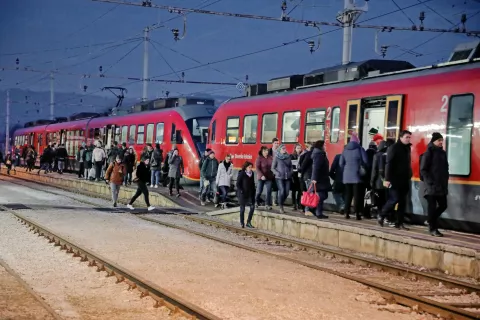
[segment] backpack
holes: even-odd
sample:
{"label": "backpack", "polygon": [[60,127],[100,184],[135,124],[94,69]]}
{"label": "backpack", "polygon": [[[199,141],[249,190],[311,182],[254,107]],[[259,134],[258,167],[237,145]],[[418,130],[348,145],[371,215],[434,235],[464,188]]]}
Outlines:
{"label": "backpack", "polygon": [[419,157],[419,173],[420,181],[424,181],[424,179],[421,173],[421,167],[422,157],[423,157],[425,153],[422,153]]}

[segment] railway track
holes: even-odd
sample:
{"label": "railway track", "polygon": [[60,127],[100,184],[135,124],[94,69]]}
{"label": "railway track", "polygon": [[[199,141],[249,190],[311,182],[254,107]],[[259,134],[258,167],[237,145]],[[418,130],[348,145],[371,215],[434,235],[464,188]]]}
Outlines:
{"label": "railway track", "polygon": [[106,259],[91,251],[71,242],[49,230],[45,227],[21,215],[6,208],[23,224],[40,237],[44,237],[55,246],[60,246],[60,249],[66,251],[66,253],[73,254],[73,257],[80,257],[82,262],[88,262],[88,267],[97,267],[97,272],[105,271],[107,277],[115,276],[117,279],[116,283],[126,282],[129,286],[129,290],[137,289],[140,293],[141,298],[148,296],[152,298],[155,302],[154,307],[166,307],[174,314],[178,314],[188,319],[211,320],[220,320],[220,318],[197,306],[185,300],[179,296],[165,289],[160,287],[137,275]]}
{"label": "railway track", "polygon": [[[184,231],[216,241],[251,251],[287,260],[307,267],[326,272],[361,283],[378,291],[387,301],[407,306],[415,310],[419,310],[441,316],[446,319],[480,319],[480,303],[472,303],[439,302],[431,299],[448,295],[460,297],[470,294],[480,295],[480,286],[438,275],[392,264],[345,252],[341,250],[337,250],[315,245],[281,236],[271,234],[257,230],[239,228],[230,224],[210,218],[204,218],[197,216],[172,213],[189,221],[226,230],[235,233],[249,236],[260,240],[272,242],[275,244],[299,248],[305,251],[314,252],[349,262],[352,268],[346,268],[342,271],[337,271],[332,268],[323,267],[304,261],[248,246],[213,236],[184,227],[143,216],[135,215],[137,217],[144,220]],[[390,279],[380,278],[375,281],[369,280],[367,276],[363,277],[357,274],[360,267],[364,267],[368,269],[374,269],[385,272],[388,277],[400,277],[415,282],[423,280],[433,284],[441,284],[444,288],[419,291],[411,294],[411,288],[405,289],[395,289],[399,286],[398,282],[390,287],[377,282]],[[99,206],[94,203],[69,197],[70,198],[90,205]],[[48,193],[65,196],[56,192],[42,190]],[[478,309],[473,312],[467,309]],[[126,209],[124,212],[129,213]]]}
{"label": "railway track", "polygon": [[[181,226],[161,221],[145,216],[137,216],[141,219],[184,231],[232,246],[286,260],[314,269],[330,273],[365,285],[379,292],[386,301],[410,307],[414,310],[421,311],[441,316],[446,319],[480,319],[480,312],[473,312],[466,309],[480,309],[480,303],[449,303],[436,301],[431,298],[453,295],[459,297],[480,293],[480,286],[436,275],[386,263],[379,261],[358,256],[340,251],[325,248],[279,236],[267,234],[261,231],[239,228],[222,222],[195,216],[182,216],[184,219],[203,224],[264,240],[273,241],[278,244],[282,244],[328,255],[352,262],[351,267],[345,267],[342,271],[338,271],[331,267],[321,266],[298,259],[245,245],[227,240]],[[405,278],[418,284],[418,280],[425,280],[436,284],[441,283],[445,288],[431,289],[420,288],[414,294],[407,284],[399,282],[401,278]],[[377,276],[373,281],[370,274],[363,276],[358,274],[359,264],[369,269],[374,268],[385,272],[386,278]],[[394,282],[396,287],[382,284],[382,280],[386,282]]]}

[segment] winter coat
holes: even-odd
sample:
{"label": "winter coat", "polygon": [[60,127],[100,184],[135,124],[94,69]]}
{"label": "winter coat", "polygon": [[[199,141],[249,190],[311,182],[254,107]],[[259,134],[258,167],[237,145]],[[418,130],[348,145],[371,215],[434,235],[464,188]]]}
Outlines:
{"label": "winter coat", "polygon": [[42,164],[45,163],[51,163],[53,160],[53,151],[48,145],[44,150],[42,155],[41,156],[40,161]]}
{"label": "winter coat", "polygon": [[373,144],[371,143],[366,151],[367,159],[368,159],[366,168],[367,170],[367,174],[365,179],[364,180],[368,186],[366,187],[371,188],[370,181],[372,170],[373,163],[373,159],[375,155],[377,152],[377,146],[374,142]]}
{"label": "winter coat", "polygon": [[[5,165],[9,168],[12,166],[13,162],[13,158],[11,153],[7,153],[7,155],[5,157],[4,161]],[[10,162],[10,164],[7,163]]]}
{"label": "winter coat", "polygon": [[119,150],[117,146],[113,146],[107,153],[108,163],[112,163],[115,162],[117,155],[119,155]]}
{"label": "winter coat", "polygon": [[199,164],[199,168],[201,171],[203,164],[208,157],[208,156],[203,155],[200,160]]}
{"label": "winter coat", "polygon": [[360,165],[364,165],[366,169],[368,165],[368,159],[365,151],[358,142],[351,141],[345,146],[344,150],[340,159],[340,165],[343,170],[343,184],[357,184],[363,182],[361,177],[359,173]]}
{"label": "winter coat", "polygon": [[218,170],[218,166],[219,164],[217,159],[215,158],[211,159],[209,156],[205,161],[202,166],[201,173],[201,178],[211,180],[216,178]]}
{"label": "winter coat", "polygon": [[98,147],[95,147],[92,154],[92,161],[96,162],[100,162],[105,160],[106,156],[105,152],[102,148]]}
{"label": "winter coat", "polygon": [[334,158],[329,173],[329,177],[334,181],[333,186],[333,192],[336,193],[343,193],[344,191],[343,176],[343,169],[340,165],[340,162],[341,154],[337,154]]}
{"label": "winter coat", "polygon": [[148,160],[146,159],[150,160],[153,153],[153,150],[151,151],[146,150],[142,152],[140,160],[143,161]]}
{"label": "winter coat", "polygon": [[305,180],[311,179],[312,171],[312,166],[313,162],[312,157],[312,150],[304,152],[301,156],[299,160],[300,170],[299,170],[302,176],[302,179]]}
{"label": "winter coat", "polygon": [[146,183],[150,182],[150,174],[148,169],[144,162],[140,162],[136,170],[136,176],[139,181],[139,182]]}
{"label": "winter coat", "polygon": [[[224,186],[230,187],[233,174],[233,167],[231,162],[227,165],[224,160],[219,164],[216,179],[216,185],[217,187]],[[228,170],[227,168],[228,165]]]}
{"label": "winter coat", "polygon": [[15,150],[13,158],[13,162],[14,166],[20,166],[20,162],[21,156],[20,151],[19,149],[15,149]]}
{"label": "winter coat", "polygon": [[258,157],[257,157],[255,165],[256,169],[257,179],[260,180],[264,175],[267,181],[268,179],[269,181],[274,180],[275,176],[271,170],[273,160],[272,156],[267,155],[266,159],[260,152]]}
{"label": "winter coat", "polygon": [[155,148],[151,156],[150,163],[150,167],[155,170],[159,170],[163,161],[163,159],[162,150],[160,149]]}
{"label": "winter coat", "polygon": [[85,150],[83,157],[84,158],[84,162],[89,163],[93,162],[92,161],[93,155],[93,151],[92,147],[86,147]]}
{"label": "winter coat", "polygon": [[56,155],[55,157],[57,161],[66,161],[68,159],[68,155],[67,151],[65,147],[59,147],[56,151]]}
{"label": "winter coat", "polygon": [[184,171],[184,166],[182,157],[178,155],[176,156],[172,155],[169,159],[169,166],[168,177],[171,178],[179,178],[183,175]]}
{"label": "winter coat", "polygon": [[380,190],[384,189],[383,182],[385,178],[386,155],[387,149],[385,140],[380,143],[378,152],[374,155],[371,173],[370,186],[375,190]]}
{"label": "winter coat", "polygon": [[311,179],[316,181],[316,188],[317,192],[320,191],[325,191],[327,192],[332,190],[330,182],[329,171],[329,161],[327,157],[326,152],[318,148],[314,148],[312,152],[312,156],[311,157],[313,162]]}
{"label": "winter coat", "polygon": [[290,180],[292,178],[293,170],[292,164],[290,156],[287,155],[289,154],[283,154],[287,157],[283,159],[279,158],[279,153],[278,153],[274,156],[272,164],[272,169],[271,169],[274,174],[276,179]]}
{"label": "winter coat", "polygon": [[254,205],[255,201],[255,179],[253,174],[249,177],[244,170],[240,170],[238,175],[236,184],[237,194],[237,198],[240,205],[247,205],[249,204]]}
{"label": "winter coat", "polygon": [[391,182],[392,188],[399,189],[408,189],[412,175],[411,160],[411,144],[405,145],[399,139],[397,142],[388,148],[387,152],[386,167],[385,176],[385,180]]}
{"label": "winter coat", "polygon": [[126,153],[124,157],[124,164],[125,164],[127,169],[127,173],[131,174],[135,165],[136,158],[135,154]]}
{"label": "winter coat", "polygon": [[444,196],[448,195],[449,166],[446,152],[441,148],[436,146],[432,143],[430,143],[427,148],[426,152],[423,154],[420,166],[421,175],[422,175],[425,188],[424,196]]}
{"label": "winter coat", "polygon": [[115,160],[115,162],[110,164],[105,174],[105,180],[109,180],[112,184],[113,183],[117,185],[122,185],[124,178],[127,173],[127,171],[126,166],[122,163],[118,164]]}

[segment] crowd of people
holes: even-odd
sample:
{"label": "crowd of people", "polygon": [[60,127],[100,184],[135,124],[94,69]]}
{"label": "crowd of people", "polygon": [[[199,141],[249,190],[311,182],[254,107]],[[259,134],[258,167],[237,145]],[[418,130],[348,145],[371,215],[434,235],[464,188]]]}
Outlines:
{"label": "crowd of people", "polygon": [[[353,132],[342,153],[335,155],[330,166],[324,141],[320,140],[313,143],[296,144],[293,153],[289,154],[285,146],[277,138],[273,138],[271,147],[261,146],[255,164],[255,176],[252,162],[245,162],[237,177],[235,188],[240,211],[240,224],[253,229],[252,218],[255,209],[261,206],[270,211],[273,205],[278,206],[281,213],[286,212],[284,208],[289,195],[294,210],[301,210],[307,215],[314,215],[319,219],[329,218],[324,213],[324,201],[332,194],[338,211],[348,220],[353,214],[358,221],[364,218],[377,218],[380,226],[386,223],[399,229],[408,230],[404,224],[404,217],[412,175],[411,158],[411,132],[403,130],[397,142],[374,133],[367,149],[361,146],[357,134]],[[180,180],[184,171],[183,160],[174,144],[165,157],[159,144],[147,144],[138,159],[134,148],[116,142],[106,151],[101,142],[89,145],[81,144],[75,158],[79,164],[78,178],[106,182],[110,184],[113,206],[116,208],[120,187],[137,183],[137,190],[127,207],[134,210],[133,203],[142,193],[149,210],[155,209],[150,205],[148,188],[168,187],[170,197],[175,189],[177,198],[181,196]],[[449,176],[447,155],[443,148],[443,136],[435,131],[425,152],[420,156],[420,177],[425,185],[425,197],[428,203],[428,225],[433,236],[443,236],[438,230],[438,219],[447,207],[448,182]],[[201,174],[199,196],[200,204],[205,206],[207,202],[215,202],[215,206],[226,207],[230,201],[229,196],[232,186],[233,168],[231,155],[226,155],[222,161],[218,161],[213,150],[207,148],[199,163]],[[44,149],[40,159],[40,167],[38,171],[63,173],[67,165],[69,155],[63,144],[51,144]],[[13,153],[8,152],[4,158],[0,152],[0,163],[5,163],[8,175],[22,164],[20,159],[25,159],[24,164],[27,171],[32,171],[37,155],[32,145],[21,152],[18,146]],[[306,192],[316,192],[319,200],[315,207],[306,207],[301,202],[301,195]],[[244,216],[247,206],[249,211],[245,225]],[[368,206],[364,203],[369,199]]]}

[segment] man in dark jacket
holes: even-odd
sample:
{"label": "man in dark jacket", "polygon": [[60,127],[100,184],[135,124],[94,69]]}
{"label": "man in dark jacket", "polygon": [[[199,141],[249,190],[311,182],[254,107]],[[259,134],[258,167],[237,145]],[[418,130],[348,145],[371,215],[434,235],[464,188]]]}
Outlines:
{"label": "man in dark jacket", "polygon": [[[382,140],[378,147],[378,152],[374,156],[372,166],[372,170],[370,180],[370,185],[372,189],[373,195],[372,197],[374,204],[377,208],[377,213],[381,211],[386,202],[387,196],[387,190],[383,184],[385,177],[385,173],[387,152],[388,148],[396,142],[392,139],[388,139],[387,141]],[[391,220],[389,216],[386,220]]]}
{"label": "man in dark jacket", "polygon": [[218,165],[219,165],[218,161],[215,157],[215,153],[211,150],[208,157],[205,161],[202,166],[201,173],[201,177],[204,181],[204,188],[201,195],[201,204],[205,206],[205,201],[207,200],[207,196],[210,192],[216,195],[216,178],[218,170]]}
{"label": "man in dark jacket", "polygon": [[161,149],[160,148],[160,144],[157,143],[155,148],[151,156],[150,162],[151,174],[151,186],[157,189],[160,184],[161,172],[161,167],[163,160],[163,153]]}
{"label": "man in dark jacket", "polygon": [[323,139],[315,142],[313,151],[311,156],[313,161],[312,170],[312,184],[314,184],[318,195],[320,200],[317,206],[315,215],[319,219],[324,219],[329,217],[323,214],[323,206],[324,202],[328,197],[328,192],[331,191],[331,187],[329,175],[329,162],[326,154]]}
{"label": "man in dark jacket", "polygon": [[[203,156],[201,158],[199,164],[199,168],[201,171],[203,164],[207,158],[212,149],[208,148],[204,151],[204,152]],[[203,183],[203,179],[200,179],[200,184],[199,197],[201,201],[201,195],[203,191],[204,187]]]}
{"label": "man in dark jacket", "polygon": [[344,192],[345,190],[343,182],[343,169],[340,165],[340,159],[342,154],[337,154],[334,158],[329,173],[330,178],[334,181],[332,193],[336,204],[337,208],[341,214],[344,214],[345,203],[344,200]]}
{"label": "man in dark jacket", "polygon": [[412,174],[411,161],[411,142],[410,144],[411,135],[410,131],[405,130],[400,133],[400,139],[387,150],[387,154],[385,176],[384,186],[389,189],[388,199],[382,210],[382,212],[378,218],[378,223],[383,227],[384,220],[394,209],[395,205],[398,204],[397,215],[397,220],[394,226],[399,229],[410,230],[403,225],[403,220],[407,202],[407,198],[411,181]]}
{"label": "man in dark jacket", "polygon": [[120,153],[120,151],[118,147],[118,142],[116,141],[114,141],[112,146],[111,147],[108,151],[107,156],[108,157],[107,166],[115,162],[117,155],[121,154]]}
{"label": "man in dark jacket", "polygon": [[425,193],[424,197],[428,200],[428,215],[429,231],[432,236],[443,236],[438,230],[438,220],[440,216],[447,208],[448,183],[449,177],[449,166],[446,152],[443,149],[443,136],[437,132],[433,132],[431,141],[422,157],[420,167],[420,174],[425,186]]}

